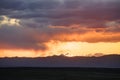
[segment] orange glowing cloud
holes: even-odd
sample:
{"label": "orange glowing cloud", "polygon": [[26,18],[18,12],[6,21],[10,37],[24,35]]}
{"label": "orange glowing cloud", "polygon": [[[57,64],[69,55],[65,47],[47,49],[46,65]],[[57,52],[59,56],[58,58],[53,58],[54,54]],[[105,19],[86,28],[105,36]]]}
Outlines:
{"label": "orange glowing cloud", "polygon": [[[117,0],[94,0],[90,2],[87,1],[89,0],[64,0],[60,1],[54,0],[44,0],[40,1],[36,0],[31,0],[28,2],[22,0],[18,0],[12,1],[8,0],[2,1],[4,0],[0,1],[1,5],[0,6],[0,48],[1,52],[0,56],[21,56],[19,57],[26,56],[35,56],[33,57],[40,56],[46,56],[59,55],[63,53],[69,55],[70,56],[95,54],[96,53],[106,53],[104,54],[111,53],[115,53],[119,54],[118,46],[120,41],[120,8],[119,1]],[[18,5],[19,1],[22,4],[19,4]],[[19,51],[17,55],[17,50]],[[93,47],[90,45],[94,45]],[[17,6],[14,4],[17,4]]]}
{"label": "orange glowing cloud", "polygon": [[[107,32],[105,28],[88,28],[84,27],[86,28],[82,27],[82,29],[79,25],[77,28],[75,27],[75,29],[73,29],[68,32],[69,33],[65,32],[60,32],[62,33],[57,35],[56,33],[52,38],[53,40],[64,41],[75,41],[88,42],[92,43],[97,42],[119,42],[120,40],[120,34],[118,31],[117,33],[111,32]],[[58,27],[50,27],[53,28],[60,28]],[[62,28],[67,28],[65,27],[61,26],[63,27],[59,27]],[[71,25],[74,26],[77,26],[75,25]],[[71,30],[71,26],[70,27]],[[69,29],[68,27],[67,29]]]}
{"label": "orange glowing cloud", "polygon": [[78,56],[99,56],[111,54],[120,54],[120,42],[114,43],[107,43],[103,42],[95,43],[79,42],[63,42],[55,41],[51,41],[47,43],[46,43],[48,47],[48,50],[44,51],[39,51],[41,50],[36,51],[32,50],[11,50],[13,49],[9,50],[5,49],[4,50],[0,50],[0,57],[34,57],[32,58],[37,57],[45,57],[49,56],[60,55],[62,54],[69,57]]}

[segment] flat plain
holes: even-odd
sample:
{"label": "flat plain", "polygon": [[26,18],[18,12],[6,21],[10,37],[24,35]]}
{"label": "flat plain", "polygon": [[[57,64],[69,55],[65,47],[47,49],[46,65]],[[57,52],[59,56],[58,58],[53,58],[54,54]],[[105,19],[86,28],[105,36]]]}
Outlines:
{"label": "flat plain", "polygon": [[0,80],[120,80],[120,68],[66,68],[68,67],[64,68],[36,68],[26,67],[23,67],[19,68],[0,68]]}

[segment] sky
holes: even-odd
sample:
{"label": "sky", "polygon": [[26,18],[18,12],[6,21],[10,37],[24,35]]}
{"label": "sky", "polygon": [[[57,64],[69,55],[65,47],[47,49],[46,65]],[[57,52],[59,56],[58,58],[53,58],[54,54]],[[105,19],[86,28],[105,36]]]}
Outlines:
{"label": "sky", "polygon": [[120,54],[120,0],[0,0],[0,57],[43,57],[56,55],[60,55],[62,54],[70,57],[73,56],[93,56],[91,55],[99,56],[109,54]]}

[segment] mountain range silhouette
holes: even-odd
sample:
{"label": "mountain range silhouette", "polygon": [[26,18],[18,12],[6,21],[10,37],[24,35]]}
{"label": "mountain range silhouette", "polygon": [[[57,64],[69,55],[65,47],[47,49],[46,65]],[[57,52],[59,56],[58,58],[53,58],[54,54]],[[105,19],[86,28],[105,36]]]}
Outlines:
{"label": "mountain range silhouette", "polygon": [[56,55],[54,56],[44,57],[30,58],[20,57],[22,58],[17,57],[9,58],[5,57],[7,58],[0,58],[0,67],[89,67],[104,68],[120,68],[120,55],[106,55],[98,57],[92,56],[94,57],[85,57],[81,56],[73,57],[67,57],[64,55],[56,56]]}

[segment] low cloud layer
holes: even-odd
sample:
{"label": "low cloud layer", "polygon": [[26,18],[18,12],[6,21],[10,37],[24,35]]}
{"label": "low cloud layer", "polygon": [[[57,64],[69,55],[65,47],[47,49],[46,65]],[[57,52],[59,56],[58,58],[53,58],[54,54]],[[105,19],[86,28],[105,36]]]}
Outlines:
{"label": "low cloud layer", "polygon": [[28,0],[30,1],[22,0],[0,0],[0,49],[27,49],[40,50],[44,50],[48,49],[47,45],[46,43],[52,40],[53,41],[74,41],[89,42],[93,43],[98,42],[120,42],[120,15],[120,1],[118,0],[83,0],[33,0]]}

